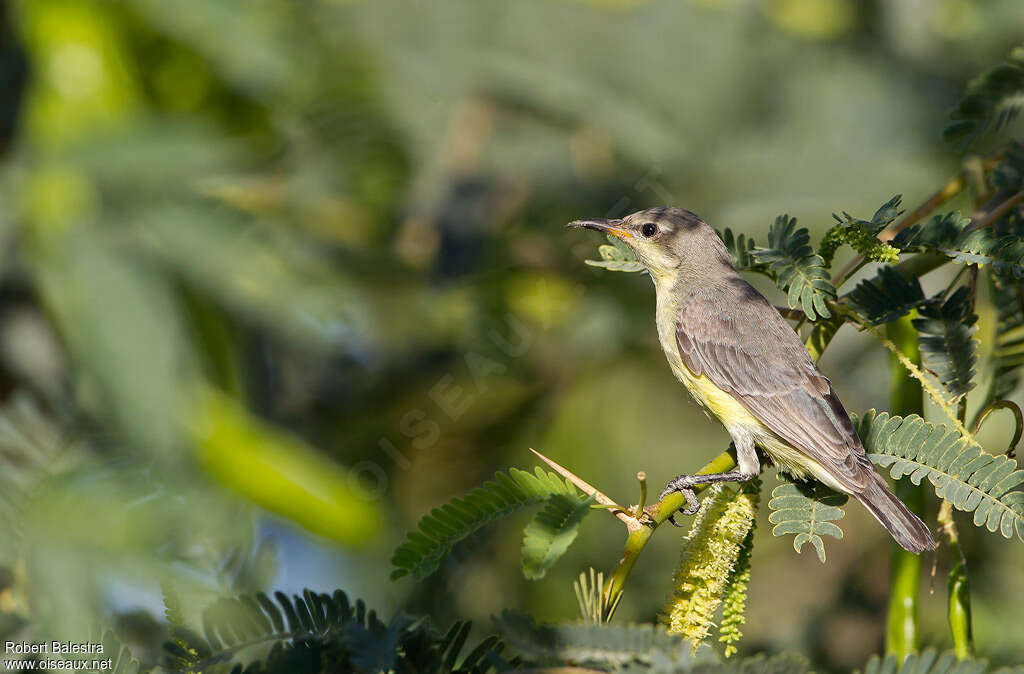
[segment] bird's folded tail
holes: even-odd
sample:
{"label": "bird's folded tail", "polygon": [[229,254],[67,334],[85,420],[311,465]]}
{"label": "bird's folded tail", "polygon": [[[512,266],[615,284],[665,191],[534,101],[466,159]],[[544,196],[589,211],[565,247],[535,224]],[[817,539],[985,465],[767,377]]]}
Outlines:
{"label": "bird's folded tail", "polygon": [[872,470],[865,490],[855,496],[875,517],[888,531],[899,545],[905,549],[916,554],[926,550],[936,549],[937,545],[928,527],[890,490],[883,477]]}

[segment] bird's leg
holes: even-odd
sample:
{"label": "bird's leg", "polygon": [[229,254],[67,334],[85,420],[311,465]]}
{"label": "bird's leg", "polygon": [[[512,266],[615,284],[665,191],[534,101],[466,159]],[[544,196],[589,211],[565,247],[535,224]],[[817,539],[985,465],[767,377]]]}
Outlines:
{"label": "bird's leg", "polygon": [[[750,438],[744,437],[733,439],[737,457],[737,466],[734,470],[722,473],[715,473],[696,475],[680,475],[669,482],[659,496],[659,500],[674,492],[681,492],[685,497],[688,505],[681,511],[686,515],[693,515],[700,510],[701,504],[697,499],[693,487],[700,484],[707,484],[727,482],[745,482],[756,477],[759,472],[760,465],[754,444]],[[674,521],[674,516],[670,516],[667,520],[675,526],[682,526]]]}

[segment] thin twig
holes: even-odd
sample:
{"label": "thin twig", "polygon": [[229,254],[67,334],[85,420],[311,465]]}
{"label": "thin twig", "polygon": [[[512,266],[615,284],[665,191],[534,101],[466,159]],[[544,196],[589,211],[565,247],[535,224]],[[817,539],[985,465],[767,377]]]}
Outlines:
{"label": "thin twig", "polygon": [[958,418],[956,413],[952,408],[952,401],[947,400],[941,393],[914,363],[890,340],[875,327],[865,323],[859,323],[860,327],[875,336],[898,360],[913,378],[917,379],[925,391],[942,410],[946,416],[950,419],[963,438],[972,444],[980,447],[979,443]]}
{"label": "thin twig", "polygon": [[1015,205],[1024,198],[1024,189],[1011,196],[990,212],[979,219],[974,221],[967,227],[967,231],[982,229],[991,225],[997,221],[1011,209]]}

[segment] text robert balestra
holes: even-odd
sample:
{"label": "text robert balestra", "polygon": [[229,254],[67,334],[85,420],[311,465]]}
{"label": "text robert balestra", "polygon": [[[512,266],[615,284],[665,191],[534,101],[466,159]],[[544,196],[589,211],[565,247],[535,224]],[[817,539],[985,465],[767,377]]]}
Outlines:
{"label": "text robert balestra", "polygon": [[95,642],[84,642],[54,641],[47,642],[5,641],[5,654],[104,654],[103,644]]}

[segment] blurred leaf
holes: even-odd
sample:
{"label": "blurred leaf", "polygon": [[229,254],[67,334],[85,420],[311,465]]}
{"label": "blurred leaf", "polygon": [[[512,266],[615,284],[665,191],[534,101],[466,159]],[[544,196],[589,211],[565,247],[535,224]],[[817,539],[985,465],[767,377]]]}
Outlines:
{"label": "blurred leaf", "polygon": [[877,655],[872,656],[864,667],[863,674],[984,674],[989,671],[1001,674],[1016,674],[1024,670],[1022,666],[1007,668],[992,669],[984,659],[960,658],[952,651],[940,653],[935,648],[926,648],[922,652],[908,654],[901,663],[895,654],[890,654],[883,658]]}
{"label": "blurred leaf", "polygon": [[964,96],[950,115],[951,122],[943,132],[944,140],[955,142],[961,149],[965,149],[975,142],[988,128],[994,126],[997,130],[1011,121],[1019,112],[1024,102],[1024,45],[1012,50],[1004,62],[979,77],[970,83]]}
{"label": "blurred leaf", "polygon": [[418,581],[436,572],[440,562],[457,542],[491,522],[527,506],[541,502],[554,495],[579,499],[576,488],[555,474],[537,467],[534,474],[513,468],[507,473],[496,473],[494,479],[475,489],[463,497],[454,499],[422,518],[417,527],[395,551],[392,558],[393,569],[391,576],[393,580],[410,574]]}
{"label": "blurred leaf", "polygon": [[32,52],[46,76],[33,78],[24,115],[27,136],[38,148],[62,149],[87,139],[90,135],[129,119],[139,108],[140,92],[133,72],[126,66],[130,61],[128,49],[114,13],[95,3],[64,1],[42,1],[16,4],[18,17],[27,48]]}
{"label": "blurred leaf", "polygon": [[173,270],[230,306],[252,313],[261,321],[293,338],[328,345],[348,344],[367,334],[367,309],[361,306],[361,299],[349,282],[334,271],[321,252],[306,244],[290,232],[274,228],[270,223],[254,222],[239,214],[198,204],[180,204],[145,211],[139,215],[134,233],[147,252],[168,264]]}
{"label": "blurred leaf", "polygon": [[159,455],[180,443],[177,413],[184,403],[183,384],[189,379],[194,363],[189,343],[184,337],[181,316],[172,289],[153,269],[126,255],[116,241],[86,226],[50,240],[37,254],[35,273],[45,303],[76,366],[77,385],[88,407],[100,415],[111,414],[113,419],[140,448]]}
{"label": "blurred leaf", "polygon": [[689,642],[679,636],[669,634],[662,626],[648,625],[619,625],[580,623],[570,623],[550,625],[537,625],[530,617],[507,611],[494,619],[498,628],[510,644],[532,661],[547,662],[569,662],[620,667],[633,663],[673,665],[673,669],[691,663]]}
{"label": "blurred leaf", "polygon": [[346,544],[365,543],[379,532],[380,510],[358,486],[357,477],[296,438],[288,436],[253,418],[238,403],[207,389],[199,397],[200,405],[192,424],[200,460],[211,475],[263,508],[294,521],[312,532]]}
{"label": "blurred leaf", "polygon": [[568,549],[578,534],[579,526],[583,519],[590,511],[593,498],[581,498],[575,495],[553,494],[525,528],[522,549],[522,565],[524,576],[530,580],[538,580],[544,577],[546,573]]}
{"label": "blurred leaf", "polygon": [[97,658],[101,660],[107,659],[111,660],[110,667],[104,667],[100,669],[87,671],[104,671],[113,674],[138,674],[143,670],[138,660],[134,658],[129,648],[122,643],[112,631],[106,630],[99,641],[103,647],[102,658]]}

